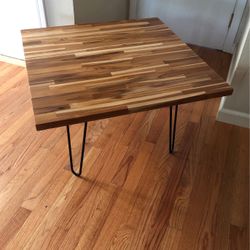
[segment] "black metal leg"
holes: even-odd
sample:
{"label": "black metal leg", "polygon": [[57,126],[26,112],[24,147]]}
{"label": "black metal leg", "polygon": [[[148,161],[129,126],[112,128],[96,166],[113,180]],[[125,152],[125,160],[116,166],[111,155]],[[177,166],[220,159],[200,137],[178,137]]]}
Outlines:
{"label": "black metal leg", "polygon": [[68,125],[67,126],[67,130],[68,146],[69,152],[70,164],[71,170],[74,175],[80,177],[82,173],[83,162],[85,149],[85,145],[87,130],[87,122],[85,122],[84,130],[83,135],[82,145],[81,158],[80,163],[79,172],[77,172],[74,170],[74,166],[72,156],[71,137],[70,139],[70,129]]}
{"label": "black metal leg", "polygon": [[172,128],[173,124],[172,119],[173,114],[172,110],[172,106],[170,106],[170,118],[169,123],[170,121],[169,126],[169,153],[171,153],[171,155],[174,151],[175,139],[176,130],[176,126],[178,110],[178,105],[175,106],[174,124],[173,132],[172,133]]}

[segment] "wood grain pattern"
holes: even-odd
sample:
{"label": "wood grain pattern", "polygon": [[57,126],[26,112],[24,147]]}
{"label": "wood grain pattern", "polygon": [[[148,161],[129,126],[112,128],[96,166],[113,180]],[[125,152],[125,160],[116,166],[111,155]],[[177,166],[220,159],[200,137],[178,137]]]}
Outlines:
{"label": "wood grain pattern", "polygon": [[219,76],[198,56],[167,27],[157,18],[134,20],[101,24],[91,24],[27,30],[22,31],[26,61],[36,125],[38,130],[86,121],[126,114],[168,106],[173,104],[190,102],[232,94],[232,88]]}
{"label": "wood grain pattern", "polygon": [[[181,105],[179,110],[176,139],[176,154],[168,155],[168,122],[169,109],[165,108],[116,117],[89,123],[83,179],[73,178],[69,168],[66,130],[62,128],[37,132],[34,125],[27,78],[25,69],[0,62],[0,158],[0,249],[16,250],[27,249],[86,249],[91,250],[122,249],[141,250],[145,249],[180,250],[200,249],[213,250],[244,250],[249,248],[249,130],[215,121],[220,99],[214,99]],[[231,55],[214,50],[191,46],[222,78],[226,77]],[[82,135],[82,125],[74,125],[71,129],[74,158],[79,160]]]}

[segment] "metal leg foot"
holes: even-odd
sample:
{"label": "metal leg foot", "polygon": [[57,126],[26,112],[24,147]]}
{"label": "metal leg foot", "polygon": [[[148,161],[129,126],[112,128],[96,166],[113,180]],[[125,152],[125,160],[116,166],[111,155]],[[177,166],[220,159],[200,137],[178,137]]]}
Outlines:
{"label": "metal leg foot", "polygon": [[173,106],[170,106],[170,116],[169,123],[170,121],[169,126],[169,153],[173,154],[172,153],[174,152],[175,138],[176,130],[176,126],[178,110],[178,105],[176,105],[175,108],[174,120],[174,124],[173,133],[172,130],[173,123],[172,120],[173,114],[172,110]]}
{"label": "metal leg foot", "polygon": [[72,156],[72,149],[71,145],[70,130],[69,125],[67,125],[67,132],[68,144],[69,154],[70,164],[71,170],[74,175],[78,177],[81,176],[82,173],[83,163],[85,149],[85,145],[87,130],[87,122],[85,122],[85,124],[84,128],[82,144],[81,157],[80,163],[79,172],[77,172],[74,170],[74,166]]}

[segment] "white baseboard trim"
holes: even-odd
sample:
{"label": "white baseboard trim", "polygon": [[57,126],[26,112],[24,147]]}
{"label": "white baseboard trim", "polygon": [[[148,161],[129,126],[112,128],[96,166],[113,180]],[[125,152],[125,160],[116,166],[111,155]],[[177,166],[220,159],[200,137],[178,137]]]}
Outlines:
{"label": "white baseboard trim", "polygon": [[5,62],[11,64],[18,65],[16,66],[26,67],[26,64],[24,60],[10,57],[6,56],[0,54],[0,61]]}
{"label": "white baseboard trim", "polygon": [[246,113],[244,113],[237,111],[222,108],[218,113],[217,116],[217,120],[223,122],[239,126],[241,127],[250,128],[250,115]]}

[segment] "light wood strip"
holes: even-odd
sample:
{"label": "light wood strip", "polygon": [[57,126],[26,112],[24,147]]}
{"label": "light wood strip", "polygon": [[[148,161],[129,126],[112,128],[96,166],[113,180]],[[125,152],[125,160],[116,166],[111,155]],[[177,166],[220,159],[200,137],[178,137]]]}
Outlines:
{"label": "light wood strip", "polygon": [[[131,33],[136,32],[141,33],[154,31],[155,30],[150,27],[152,26],[148,26],[148,31],[146,27],[142,27],[134,28],[136,27],[130,28],[124,28],[109,30],[104,30],[96,29],[94,28],[89,31],[78,33],[74,33],[74,32],[70,34],[70,37],[80,37],[82,38],[90,36],[100,36],[113,34],[118,33],[116,34],[123,33]],[[51,38],[63,37],[65,35],[63,34],[58,34],[54,33],[56,34],[51,34],[52,37]],[[24,42],[28,42],[32,41],[33,38],[30,38],[29,36],[25,36],[27,37],[24,37]],[[161,28],[163,29],[159,29],[158,32],[166,31],[170,30],[167,28]],[[38,38],[42,39],[43,37],[44,36],[39,36],[36,38],[40,39]]]}
{"label": "light wood strip", "polygon": [[119,71],[111,72],[112,77],[113,76],[120,75],[127,75],[129,73],[133,73],[142,71],[152,69],[154,70],[155,69],[169,66],[169,64],[163,64],[161,65],[157,65],[145,67],[137,68],[130,69]]}
{"label": "light wood strip", "polygon": [[155,47],[161,46],[164,44],[162,43],[153,43],[151,44],[140,45],[134,46],[126,46],[118,48],[109,49],[103,50],[90,51],[75,53],[75,56],[78,57],[83,57],[99,55],[107,54],[117,52],[131,50],[132,53],[133,49],[139,50],[140,48],[144,48],[149,49]]}
{"label": "light wood strip", "polygon": [[[100,27],[91,25],[83,25],[77,26],[82,29],[81,30],[80,32],[88,30],[89,31],[96,30],[98,31],[102,29],[109,28],[109,29],[121,27],[127,27],[140,26],[144,26],[149,24],[149,22],[131,22],[133,23],[129,23],[111,24],[101,25]],[[72,29],[66,30],[68,29],[61,28],[63,29],[58,28],[60,29],[53,29],[49,31],[46,31],[46,29],[44,29],[43,33],[37,32],[34,30],[31,31],[38,34],[34,34],[34,36],[46,36],[52,33],[60,34],[71,33],[72,33]],[[23,32],[23,36],[25,37],[29,37],[29,30],[24,30]],[[75,31],[73,28],[73,32]],[[160,27],[162,27],[161,25]]]}
{"label": "light wood strip", "polygon": [[122,62],[129,61],[133,60],[133,57],[128,57],[126,58],[114,59],[108,60],[96,61],[92,62],[82,63],[81,66],[88,66],[95,65],[106,64],[113,63]]}
{"label": "light wood strip", "polygon": [[164,45],[154,48],[149,48],[151,47],[146,48],[130,49],[124,50],[124,53],[132,53],[140,51],[155,50],[167,49],[169,48],[182,47],[186,45],[182,43],[179,44],[171,45]]}

